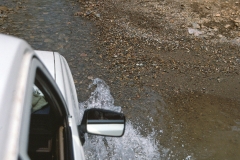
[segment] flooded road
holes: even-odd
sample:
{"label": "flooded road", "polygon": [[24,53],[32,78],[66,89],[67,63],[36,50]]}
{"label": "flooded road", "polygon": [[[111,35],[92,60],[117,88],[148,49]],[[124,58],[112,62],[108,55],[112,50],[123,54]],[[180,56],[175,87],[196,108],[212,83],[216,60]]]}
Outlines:
{"label": "flooded road", "polygon": [[[74,16],[74,13],[79,10],[79,6],[77,5],[76,1],[66,0],[68,1],[62,0],[52,1],[48,0],[38,1],[30,1],[26,0],[20,1],[15,1],[11,2],[3,0],[0,5],[6,6],[10,9],[7,19],[8,20],[4,19],[5,24],[2,25],[0,31],[1,33],[8,34],[21,38],[25,40],[36,50],[56,51],[62,54],[67,60],[71,68],[78,89],[79,89],[78,85],[85,84],[79,81],[86,80],[91,81],[85,77],[91,76],[94,74],[96,77],[99,72],[97,67],[92,65],[92,61],[91,58],[96,55],[97,50],[95,44],[97,44],[96,38],[92,35],[97,31],[94,27],[92,22]],[[99,60],[96,56],[94,60]],[[81,96],[81,95],[78,90],[78,95]],[[88,85],[85,81],[86,87]],[[81,97],[79,97],[82,101]]]}
{"label": "flooded road", "polygon": [[[102,93],[104,98],[99,100],[95,107],[101,107],[102,101],[110,100],[111,105],[107,107],[111,109],[121,105],[121,110],[126,114],[128,121],[128,130],[125,137],[119,139],[88,137],[89,141],[85,147],[87,156],[91,159],[184,159],[240,159],[240,102],[239,51],[239,47],[229,47],[228,44],[222,45],[224,52],[212,52],[210,57],[206,51],[217,49],[211,46],[205,49],[199,41],[198,49],[187,52],[182,49],[175,51],[160,51],[153,47],[142,45],[138,40],[133,43],[128,43],[119,38],[119,43],[115,44],[110,38],[105,41],[97,36],[103,34],[95,25],[93,21],[73,15],[80,10],[79,3],[73,0],[44,0],[40,1],[34,0],[10,1],[2,0],[0,6],[8,6],[7,17],[0,19],[0,32],[25,39],[34,49],[56,51],[63,55],[67,60],[71,69],[76,87],[80,104],[88,103],[88,107],[92,107],[91,97],[96,91],[94,87],[88,88],[94,78],[100,78],[106,82],[105,89],[111,88],[107,94]],[[96,144],[105,145],[102,150],[98,150]],[[194,39],[184,38],[182,40],[190,43]],[[222,72],[217,72],[211,67],[217,67]],[[115,54],[107,54],[111,48]],[[134,20],[142,20],[141,16]],[[143,51],[139,46],[145,47]],[[124,49],[118,49],[122,45]],[[211,63],[205,66],[205,62]],[[121,142],[121,145],[113,145]],[[205,51],[199,50],[203,47]],[[193,61],[200,65],[195,65]],[[227,65],[225,66],[220,61]]]}

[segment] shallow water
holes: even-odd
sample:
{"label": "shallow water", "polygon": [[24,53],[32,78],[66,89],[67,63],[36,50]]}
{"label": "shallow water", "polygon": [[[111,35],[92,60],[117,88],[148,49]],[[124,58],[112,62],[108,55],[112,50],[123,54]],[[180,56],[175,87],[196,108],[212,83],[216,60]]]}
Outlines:
{"label": "shallow water", "polygon": [[[155,138],[155,132],[150,133],[146,136],[141,135],[140,131],[136,128],[133,127],[132,121],[127,120],[126,125],[126,129],[123,137],[119,138],[99,136],[89,135],[85,134],[86,140],[84,145],[84,149],[87,159],[97,159],[101,160],[108,159],[114,160],[119,159],[125,160],[126,159],[149,159],[156,160],[160,159],[160,154],[158,146],[160,145]],[[122,111],[120,106],[114,106],[114,100],[110,92],[109,86],[102,80],[98,78],[93,80],[93,85],[97,85],[95,89],[91,94],[88,100],[79,104],[80,110],[82,111],[81,114],[82,116],[85,109],[96,108],[106,109],[111,110],[118,112]],[[89,86],[92,87],[92,85]]]}

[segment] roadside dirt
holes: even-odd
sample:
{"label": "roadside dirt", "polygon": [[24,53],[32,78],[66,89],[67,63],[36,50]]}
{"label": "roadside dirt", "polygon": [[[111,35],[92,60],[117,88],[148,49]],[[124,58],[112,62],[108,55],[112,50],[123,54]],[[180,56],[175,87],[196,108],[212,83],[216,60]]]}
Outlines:
{"label": "roadside dirt", "polygon": [[[125,106],[125,111],[129,114],[129,118],[134,121],[149,124],[145,114],[151,115],[154,121],[152,125],[158,130],[163,129],[164,133],[158,135],[158,139],[164,147],[170,148],[171,152],[163,153],[163,158],[182,159],[188,158],[197,159],[237,159],[239,146],[239,125],[240,115],[239,100],[240,78],[239,74],[240,64],[240,1],[203,0],[199,1],[155,0],[114,0],[97,1],[91,0],[80,0],[81,11],[74,14],[93,20],[100,30],[98,37],[100,49],[99,56],[102,60],[102,65],[107,69],[109,76],[106,81],[111,87],[117,104]],[[162,103],[155,102],[147,103],[147,97],[152,93],[161,95],[166,103],[165,110],[157,109]],[[146,87],[151,90],[151,93],[146,91]],[[224,151],[225,146],[230,147]],[[234,126],[238,130],[233,130]]]}

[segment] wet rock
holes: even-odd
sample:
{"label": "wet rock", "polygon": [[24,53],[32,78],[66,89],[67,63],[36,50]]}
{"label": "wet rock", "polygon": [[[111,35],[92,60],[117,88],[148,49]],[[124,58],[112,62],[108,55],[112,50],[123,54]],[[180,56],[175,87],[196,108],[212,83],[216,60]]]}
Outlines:
{"label": "wet rock", "polygon": [[236,62],[240,64],[240,59],[238,58],[237,57]]}
{"label": "wet rock", "polygon": [[198,36],[202,34],[203,34],[203,32],[198,30],[199,29],[188,28],[189,35],[190,34],[194,34],[192,35]]}
{"label": "wet rock", "polygon": [[80,16],[85,15],[81,12],[76,12],[75,11],[74,16]]}
{"label": "wet rock", "polygon": [[184,4],[181,4],[180,7],[181,9],[185,9],[185,8]]}
{"label": "wet rock", "polygon": [[224,79],[223,78],[219,78],[217,79],[218,83],[222,82]]}
{"label": "wet rock", "polygon": [[47,43],[53,43],[54,41],[50,39],[45,39],[44,42]]}
{"label": "wet rock", "polygon": [[9,17],[5,14],[0,14],[0,18],[6,18]]}
{"label": "wet rock", "polygon": [[17,2],[17,8],[22,8],[22,3],[21,2]]}
{"label": "wet rock", "polygon": [[218,37],[221,38],[224,36],[220,34],[219,33]]}
{"label": "wet rock", "polygon": [[87,57],[87,54],[85,53],[81,53],[80,56],[83,57]]}
{"label": "wet rock", "polygon": [[93,80],[93,76],[89,76],[87,77],[89,80]]}
{"label": "wet rock", "polygon": [[7,30],[8,25],[6,24],[4,24],[0,27],[5,30],[6,28]]}
{"label": "wet rock", "polygon": [[213,26],[215,27],[212,27],[215,32],[217,32],[219,30],[217,26]]}
{"label": "wet rock", "polygon": [[137,63],[136,66],[141,66],[139,67],[143,66],[143,63]]}
{"label": "wet rock", "polygon": [[87,16],[91,15],[92,11],[88,11],[84,14]]}
{"label": "wet rock", "polygon": [[100,14],[99,15],[98,13],[94,15],[98,18],[100,18]]}
{"label": "wet rock", "polygon": [[227,29],[228,28],[232,25],[228,24],[225,24],[227,25],[223,26]]}
{"label": "wet rock", "polygon": [[240,23],[240,18],[237,18],[233,21],[236,23]]}
{"label": "wet rock", "polygon": [[9,9],[5,6],[0,6],[0,13],[5,12],[7,12]]}
{"label": "wet rock", "polygon": [[197,23],[192,23],[192,27],[195,29],[200,29],[201,28],[199,24]]}
{"label": "wet rock", "polygon": [[236,26],[239,27],[240,27],[240,18],[238,18],[234,20]]}
{"label": "wet rock", "polygon": [[0,21],[0,25],[1,27],[4,23],[3,19],[1,17]]}
{"label": "wet rock", "polygon": [[206,6],[205,8],[209,10],[211,9],[211,6]]}

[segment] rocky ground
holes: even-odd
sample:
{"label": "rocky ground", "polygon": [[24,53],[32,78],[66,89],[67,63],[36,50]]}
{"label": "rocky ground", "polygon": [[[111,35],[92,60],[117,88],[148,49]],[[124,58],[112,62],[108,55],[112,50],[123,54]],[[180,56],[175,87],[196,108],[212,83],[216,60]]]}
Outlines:
{"label": "rocky ground", "polygon": [[[166,1],[159,1],[155,0],[145,1],[141,0],[123,1],[112,1],[108,0],[104,1],[86,1],[80,0],[81,12],[76,12],[74,16],[82,16],[94,20],[100,29],[99,38],[100,45],[106,52],[99,55],[106,63],[105,64],[109,71],[116,74],[111,81],[125,81],[129,83],[122,85],[145,85],[157,88],[163,92],[168,91],[176,93],[190,91],[198,91],[210,93],[214,91],[213,84],[217,85],[229,78],[234,77],[238,77],[240,60],[239,58],[240,32],[240,4],[236,1],[176,1],[172,0]],[[232,95],[229,97],[237,97],[240,95]]]}
{"label": "rocky ground", "polygon": [[[80,101],[85,99],[90,95],[82,95],[78,93],[86,93],[87,87],[91,79],[98,77],[104,79],[110,87],[117,105],[123,106],[128,119],[132,120],[136,124],[140,123],[150,127],[147,133],[151,132],[151,127],[158,131],[156,138],[164,148],[169,148],[168,152],[160,148],[163,158],[170,159],[184,159],[189,156],[198,159],[238,159],[240,143],[240,115],[239,100],[240,78],[239,74],[240,64],[240,2],[231,0],[226,1],[216,0],[139,0],[81,0],[73,5],[77,11],[71,16],[91,20],[96,26],[98,31],[94,32],[96,50],[89,53],[81,52],[68,59],[73,74]],[[10,6],[0,6],[0,32],[6,33],[8,15],[23,7],[23,3],[17,0],[13,10]],[[78,69],[79,62],[84,69]],[[76,78],[81,74],[81,79]]]}

